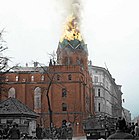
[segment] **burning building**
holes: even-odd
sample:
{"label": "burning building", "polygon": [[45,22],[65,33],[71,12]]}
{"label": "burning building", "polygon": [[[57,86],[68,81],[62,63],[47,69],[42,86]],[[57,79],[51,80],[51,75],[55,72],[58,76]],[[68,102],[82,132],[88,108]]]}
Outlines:
{"label": "burning building", "polygon": [[88,53],[87,46],[84,42],[78,27],[78,18],[73,12],[68,18],[65,26],[63,35],[61,37],[58,45],[57,54],[57,62],[50,61],[49,66],[43,67],[36,66],[36,62],[34,67],[21,67],[11,72],[5,73],[5,79],[3,82],[3,86],[6,90],[1,91],[0,100],[4,100],[9,97],[13,97],[16,98],[40,115],[38,121],[42,126],[46,128],[52,125],[59,127],[62,125],[62,121],[65,120],[70,123],[71,123],[74,131],[74,135],[83,135],[83,129],[82,122],[85,118],[94,113],[94,96],[93,89],[92,80],[89,74],[88,67]]}

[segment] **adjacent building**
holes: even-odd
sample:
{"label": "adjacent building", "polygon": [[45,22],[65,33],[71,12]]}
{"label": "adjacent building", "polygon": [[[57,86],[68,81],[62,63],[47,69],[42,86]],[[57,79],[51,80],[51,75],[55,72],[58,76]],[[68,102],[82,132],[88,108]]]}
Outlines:
{"label": "adjacent building", "polygon": [[89,71],[91,76],[93,80],[93,86],[95,94],[95,100],[94,98],[95,106],[95,112],[96,116],[103,116],[101,117],[108,116],[113,118],[118,117],[122,117],[122,98],[121,85],[117,85],[114,78],[113,78],[108,70],[102,67],[94,66],[92,65],[91,60],[89,66]]}
{"label": "adjacent building", "polygon": [[122,110],[122,117],[124,117],[127,123],[131,123],[131,115],[130,111],[124,108]]}

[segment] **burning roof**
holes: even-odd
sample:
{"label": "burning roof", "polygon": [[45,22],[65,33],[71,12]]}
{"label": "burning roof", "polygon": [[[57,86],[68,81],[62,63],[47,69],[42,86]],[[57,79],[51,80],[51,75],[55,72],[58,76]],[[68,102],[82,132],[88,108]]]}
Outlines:
{"label": "burning roof", "polygon": [[82,41],[82,37],[80,32],[79,29],[77,16],[76,18],[72,13],[67,19],[64,29],[63,35],[62,36],[60,40],[61,43],[64,39],[65,39],[69,41],[76,39],[77,40]]}
{"label": "burning roof", "polygon": [[67,17],[64,27],[64,30],[62,35],[60,39],[59,45],[59,49],[67,48],[67,50],[69,49],[73,51],[77,50],[84,51],[88,54],[87,46],[84,42],[80,31],[79,29],[80,21],[81,0],[70,0],[68,4],[70,11],[71,14]]}

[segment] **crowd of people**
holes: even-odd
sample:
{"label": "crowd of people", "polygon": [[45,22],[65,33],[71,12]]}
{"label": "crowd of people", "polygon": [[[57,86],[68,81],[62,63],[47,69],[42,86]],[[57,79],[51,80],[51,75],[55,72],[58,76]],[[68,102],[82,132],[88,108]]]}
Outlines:
{"label": "crowd of people", "polygon": [[[61,127],[58,128],[54,127],[47,129],[42,128],[39,124],[37,124],[36,131],[36,137],[32,138],[31,136],[30,138],[33,139],[67,139],[71,140],[73,135],[73,130],[71,126],[71,124],[66,125],[68,124],[65,122],[63,122]],[[116,132],[112,134],[107,137],[108,140],[113,139],[139,139],[139,128],[138,123],[133,124],[135,123],[134,122],[130,123],[127,124],[124,118],[120,118],[120,116],[116,124]],[[18,127],[18,124],[14,123],[12,126],[12,127],[8,125],[7,124],[4,128],[0,128],[0,139],[20,139],[29,138],[26,134],[26,136],[24,135],[23,137],[22,133]]]}
{"label": "crowd of people", "polygon": [[19,128],[18,125],[19,124],[14,123],[11,125],[7,125],[3,127],[0,128],[0,139],[21,139],[19,140],[28,139],[68,139],[68,140],[72,139],[73,134],[73,130],[72,129],[71,124],[65,125],[67,124],[65,124],[58,128],[54,127],[53,126],[50,130],[50,128],[45,128],[41,127],[38,123],[36,129],[36,137],[30,136],[30,135],[26,133],[22,133]]}
{"label": "crowd of people", "polygon": [[109,140],[112,139],[139,139],[139,128],[138,123],[133,124],[135,123],[134,122],[130,123],[127,124],[124,118],[119,117],[119,118],[116,125],[116,132],[108,137],[107,139]]}
{"label": "crowd of people", "polygon": [[20,139],[20,131],[18,127],[18,124],[14,123],[11,128],[10,125],[6,125],[3,129],[1,127],[0,132],[0,139]]}
{"label": "crowd of people", "polygon": [[42,129],[38,123],[36,130],[36,137],[39,139],[43,139],[41,138],[46,139],[66,139],[71,140],[73,136],[73,130],[71,124],[62,124],[62,126],[60,127],[53,127],[50,129],[51,128],[46,128]]}

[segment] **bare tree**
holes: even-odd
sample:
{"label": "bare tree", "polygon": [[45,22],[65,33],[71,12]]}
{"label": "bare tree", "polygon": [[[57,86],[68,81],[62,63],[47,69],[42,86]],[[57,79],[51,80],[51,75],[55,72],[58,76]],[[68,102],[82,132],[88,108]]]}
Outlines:
{"label": "bare tree", "polygon": [[6,46],[6,41],[4,41],[3,37],[4,29],[2,29],[2,31],[0,33],[0,72],[3,71],[5,71],[8,63],[9,58],[4,56],[3,57],[3,52],[7,49],[9,48]]}
{"label": "bare tree", "polygon": [[46,72],[49,79],[49,83],[47,89],[46,90],[46,94],[48,106],[49,115],[50,123],[50,131],[52,129],[53,125],[52,112],[53,114],[52,110],[49,96],[50,89],[53,82],[55,76],[55,72],[52,74],[48,73],[54,71],[53,67],[49,67],[49,70],[46,70],[38,61],[38,63],[43,70],[45,72]]}
{"label": "bare tree", "polygon": [[73,111],[74,112],[71,112],[67,111],[67,115],[68,123],[69,121],[72,125],[73,130],[74,134],[73,135],[77,134],[76,133],[75,125],[79,125],[78,124],[77,120],[80,119],[81,115],[78,111],[80,107],[81,110],[81,106],[75,101],[71,106],[71,107]]}
{"label": "bare tree", "polygon": [[3,35],[5,31],[4,30],[3,28],[0,32],[0,99],[1,101],[1,96],[2,92],[7,92],[7,90],[1,85],[4,83],[6,79],[5,74],[8,72],[12,69],[16,67],[17,67],[17,65],[12,67],[8,67],[8,62],[10,59],[6,56],[4,56],[4,52],[8,49],[7,44],[7,42],[3,39]]}

